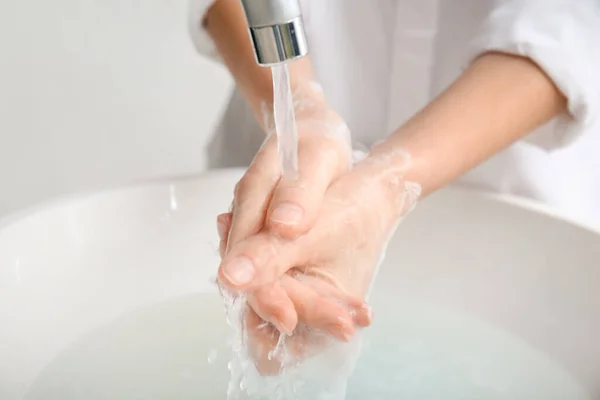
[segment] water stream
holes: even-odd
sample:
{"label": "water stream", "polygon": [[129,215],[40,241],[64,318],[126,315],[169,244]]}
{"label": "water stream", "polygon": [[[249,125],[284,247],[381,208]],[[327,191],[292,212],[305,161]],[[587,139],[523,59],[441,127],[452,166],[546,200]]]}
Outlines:
{"label": "water stream", "polygon": [[272,66],[273,88],[273,109],[275,126],[278,142],[278,152],[281,165],[282,175],[284,179],[295,179],[298,172],[298,136],[293,103],[293,95],[290,84],[289,73],[287,64]]}

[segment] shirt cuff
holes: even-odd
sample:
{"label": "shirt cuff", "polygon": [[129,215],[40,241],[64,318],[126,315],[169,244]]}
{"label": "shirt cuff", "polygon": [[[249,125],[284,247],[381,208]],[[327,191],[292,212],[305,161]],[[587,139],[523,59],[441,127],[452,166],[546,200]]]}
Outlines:
{"label": "shirt cuff", "polygon": [[483,28],[472,44],[470,60],[486,51],[497,51],[525,56],[535,62],[552,80],[568,100],[568,111],[551,122],[552,129],[546,128],[530,136],[526,140],[548,150],[564,147],[571,143],[584,132],[594,126],[600,113],[600,47],[597,42],[600,37],[600,7],[592,0],[511,0],[507,1],[495,1],[496,5],[485,22]]}
{"label": "shirt cuff", "polygon": [[188,27],[191,38],[194,45],[199,54],[218,60],[218,54],[215,45],[213,41],[203,26],[203,20],[206,13],[216,0],[189,0],[188,19]]}

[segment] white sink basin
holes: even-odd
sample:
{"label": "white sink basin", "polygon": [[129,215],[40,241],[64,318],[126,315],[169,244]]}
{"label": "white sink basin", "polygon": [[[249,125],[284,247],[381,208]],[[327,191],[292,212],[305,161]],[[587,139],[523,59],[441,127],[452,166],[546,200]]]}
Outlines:
{"label": "white sink basin", "polygon": [[[239,171],[222,171],[197,178],[165,181],[61,201],[5,222],[0,227],[0,400],[35,399],[224,399],[227,380],[227,331],[219,297],[209,282],[218,264],[215,216],[227,209]],[[600,397],[600,234],[560,219],[521,202],[452,189],[428,198],[404,221],[390,246],[373,294],[376,323],[366,334],[366,349],[349,387],[349,399],[541,399],[590,400]]]}

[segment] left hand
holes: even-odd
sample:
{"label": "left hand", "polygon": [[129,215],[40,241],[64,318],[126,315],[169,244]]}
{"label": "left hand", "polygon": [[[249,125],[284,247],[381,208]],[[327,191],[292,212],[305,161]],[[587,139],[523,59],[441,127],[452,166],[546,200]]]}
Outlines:
{"label": "left hand", "polygon": [[[327,331],[347,342],[354,333],[353,323],[362,327],[370,324],[370,309],[351,315],[346,306],[359,306],[365,299],[385,247],[398,222],[414,205],[419,194],[418,185],[408,183],[402,180],[408,161],[404,154],[368,157],[334,182],[326,192],[322,202],[320,215],[314,227],[306,234],[294,240],[274,235],[265,229],[253,236],[233,246],[224,257],[219,270],[219,281],[231,290],[249,293],[249,305],[265,321],[275,321],[284,313],[294,313],[303,325]],[[247,326],[256,328],[251,333],[257,360],[267,362],[269,351],[275,346],[277,338],[267,329],[258,329],[260,320],[252,312],[248,316]],[[251,268],[253,279],[241,285],[229,279],[232,270],[240,266]],[[339,314],[338,326],[329,326],[331,321],[321,316]],[[302,342],[303,338],[294,336],[297,340]]]}

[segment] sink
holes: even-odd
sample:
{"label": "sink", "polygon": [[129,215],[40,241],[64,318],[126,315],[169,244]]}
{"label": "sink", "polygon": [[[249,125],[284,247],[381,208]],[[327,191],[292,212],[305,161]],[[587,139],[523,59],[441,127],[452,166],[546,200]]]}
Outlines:
{"label": "sink", "polygon": [[[219,297],[212,283],[218,263],[215,216],[228,208],[240,170],[222,170],[195,177],[165,180],[54,201],[3,220],[0,226],[0,399],[225,399],[228,377],[228,331]],[[426,199],[403,222],[389,247],[374,289],[375,325],[364,332],[365,343],[362,357],[348,387],[348,399],[596,399],[600,395],[600,233],[575,224],[534,203],[451,187]]]}

